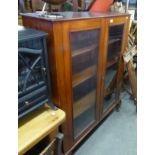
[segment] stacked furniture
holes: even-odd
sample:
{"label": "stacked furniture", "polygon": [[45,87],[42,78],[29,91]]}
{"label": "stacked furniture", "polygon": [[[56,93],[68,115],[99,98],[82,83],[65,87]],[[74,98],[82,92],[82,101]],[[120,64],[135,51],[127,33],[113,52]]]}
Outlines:
{"label": "stacked furniture", "polygon": [[23,22],[24,26],[41,30],[48,33],[48,51],[52,84],[51,84],[53,92],[53,100],[55,104],[66,112],[66,121],[62,127],[62,130],[65,136],[63,145],[65,154],[70,154],[73,150],[82,140],[93,129],[115,108],[119,108],[121,102],[120,97],[121,86],[123,75],[123,61],[122,56],[127,45],[128,31],[130,16],[129,14],[111,13],[100,13],[78,12],[68,12],[64,13],[60,12],[61,16],[53,18],[46,16],[42,16],[35,13],[29,13],[23,14]]}

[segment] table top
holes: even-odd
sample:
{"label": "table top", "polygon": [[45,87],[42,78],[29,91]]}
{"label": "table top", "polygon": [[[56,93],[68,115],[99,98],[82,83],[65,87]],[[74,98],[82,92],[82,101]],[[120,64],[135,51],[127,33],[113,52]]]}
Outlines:
{"label": "table top", "polygon": [[53,131],[57,129],[59,125],[60,125],[64,122],[65,118],[65,112],[59,109],[55,111],[50,109],[50,108],[45,106],[35,111],[31,114],[20,120],[19,119],[18,132],[18,154],[22,154],[29,150],[31,148],[41,140]]}

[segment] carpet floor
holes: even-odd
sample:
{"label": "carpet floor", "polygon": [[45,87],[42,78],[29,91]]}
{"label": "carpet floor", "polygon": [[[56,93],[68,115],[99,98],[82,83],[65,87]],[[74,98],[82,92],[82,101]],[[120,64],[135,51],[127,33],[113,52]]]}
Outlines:
{"label": "carpet floor", "polygon": [[137,119],[136,108],[129,96],[125,91],[121,95],[122,104],[119,112],[113,111],[103,123],[97,128],[93,134],[89,136],[82,145],[78,148],[74,154],[75,155],[137,155]]}

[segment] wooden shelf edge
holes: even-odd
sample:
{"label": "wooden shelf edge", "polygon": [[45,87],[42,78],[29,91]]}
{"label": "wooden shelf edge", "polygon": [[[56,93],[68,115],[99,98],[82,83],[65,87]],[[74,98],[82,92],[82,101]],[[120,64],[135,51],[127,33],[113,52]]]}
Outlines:
{"label": "wooden shelf edge", "polygon": [[96,90],[95,90],[91,92],[78,101],[74,103],[73,108],[73,115],[74,119],[79,116],[79,115],[83,113],[92,106],[95,105],[96,94]]}
{"label": "wooden shelf edge", "polygon": [[93,44],[93,45],[83,48],[73,51],[72,52],[72,57],[75,57],[80,55],[91,51],[95,49],[95,47],[96,49],[98,45],[97,44]]}
{"label": "wooden shelf edge", "polygon": [[94,65],[82,71],[81,72],[74,75],[73,74],[72,81],[72,86],[75,87],[81,83],[87,80],[91,77],[95,76],[95,74],[97,71],[97,65]]}
{"label": "wooden shelf edge", "polygon": [[108,44],[112,44],[120,41],[122,40],[119,38],[115,38],[117,39],[111,39],[108,43]]}

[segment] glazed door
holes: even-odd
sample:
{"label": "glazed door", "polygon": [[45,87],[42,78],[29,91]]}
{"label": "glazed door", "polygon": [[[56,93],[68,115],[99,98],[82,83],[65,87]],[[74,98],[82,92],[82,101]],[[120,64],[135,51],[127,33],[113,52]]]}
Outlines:
{"label": "glazed door", "polygon": [[68,102],[72,108],[71,109],[72,116],[73,140],[74,142],[78,140],[88,130],[97,122],[97,118],[99,113],[96,112],[98,108],[99,88],[100,83],[99,76],[99,69],[100,65],[99,61],[100,53],[100,44],[102,29],[101,31],[100,20],[85,20],[81,21],[72,22],[64,24],[64,30],[65,54],[65,62],[66,82],[68,86],[66,91],[68,92]]}
{"label": "glazed door", "polygon": [[105,60],[103,79],[102,96],[102,104],[101,106],[102,116],[104,116],[110,112],[114,107],[115,105],[119,103],[119,88],[123,72],[122,69],[123,64],[122,59],[122,52],[124,51],[125,47],[126,36],[127,32],[126,31],[127,27],[128,17],[116,17],[118,18],[108,19],[107,19],[106,23],[107,27],[107,31],[105,38],[107,38],[107,46],[105,52],[106,54],[104,60]]}

